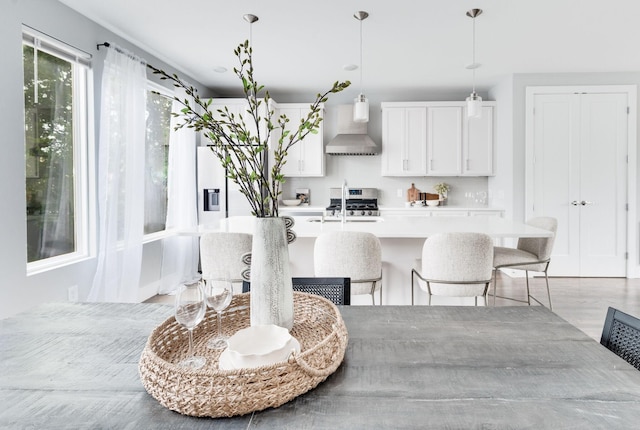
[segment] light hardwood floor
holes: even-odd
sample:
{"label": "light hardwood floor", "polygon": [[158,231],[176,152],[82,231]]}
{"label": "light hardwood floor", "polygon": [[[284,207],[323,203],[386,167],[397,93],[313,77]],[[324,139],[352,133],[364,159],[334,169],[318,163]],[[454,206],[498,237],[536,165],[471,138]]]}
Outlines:
{"label": "light hardwood floor", "polygon": [[[558,315],[599,342],[608,306],[614,307],[624,312],[640,317],[640,279],[610,278],[549,278],[553,311]],[[525,279],[498,275],[498,295],[526,299]],[[531,293],[543,303],[547,304],[546,288],[543,278],[530,279]],[[496,306],[527,306],[527,304],[496,298]],[[156,302],[173,303],[173,296],[156,296],[146,302]],[[493,303],[493,297],[488,297],[489,305]],[[537,302],[532,302],[532,306],[538,306]]]}
{"label": "light hardwood floor", "polygon": [[[555,277],[549,279],[553,312],[581,330],[591,337],[599,341],[608,307],[613,307],[632,315],[640,317],[640,279],[610,278],[561,278]],[[498,275],[497,288],[497,295],[526,299],[525,279]],[[544,278],[530,278],[531,294],[547,306],[547,298]],[[526,304],[496,298],[496,306],[513,305],[521,305],[526,306]],[[489,297],[489,304],[492,304],[493,298]],[[539,305],[532,301],[532,305]]]}

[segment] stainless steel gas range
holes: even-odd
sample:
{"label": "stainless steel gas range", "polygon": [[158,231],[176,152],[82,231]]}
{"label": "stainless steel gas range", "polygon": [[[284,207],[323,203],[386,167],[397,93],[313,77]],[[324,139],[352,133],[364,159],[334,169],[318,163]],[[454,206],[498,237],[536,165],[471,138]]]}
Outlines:
{"label": "stainless steel gas range", "polygon": [[[346,195],[346,216],[379,216],[378,203],[378,190],[374,188],[348,188]],[[330,188],[330,205],[326,208],[325,213],[328,216],[340,216],[342,208],[342,188]]]}

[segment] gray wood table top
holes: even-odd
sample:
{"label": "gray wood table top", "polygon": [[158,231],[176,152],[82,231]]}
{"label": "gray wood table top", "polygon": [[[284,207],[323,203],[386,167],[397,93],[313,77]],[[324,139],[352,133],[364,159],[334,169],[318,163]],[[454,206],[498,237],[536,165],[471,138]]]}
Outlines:
{"label": "gray wood table top", "polygon": [[151,304],[45,304],[0,322],[0,428],[33,429],[328,429],[527,428],[622,428],[637,428],[640,424],[640,372],[544,307],[461,307],[355,306],[341,308],[349,333],[349,343],[342,367],[316,388],[279,408],[234,418],[208,419],[187,417],[165,409],[144,391],[137,372],[138,360],[150,332],[174,312],[171,306]]}

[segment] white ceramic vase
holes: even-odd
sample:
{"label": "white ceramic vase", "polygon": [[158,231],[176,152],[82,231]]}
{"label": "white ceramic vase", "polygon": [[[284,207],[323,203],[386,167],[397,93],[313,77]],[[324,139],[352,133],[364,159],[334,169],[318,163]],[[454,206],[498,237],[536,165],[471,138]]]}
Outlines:
{"label": "white ceramic vase", "polygon": [[293,297],[292,280],[290,274],[287,229],[292,224],[292,220],[278,217],[256,218],[255,223],[252,246],[250,275],[251,281],[250,315],[251,325],[259,325],[274,324],[290,330],[293,326]]}

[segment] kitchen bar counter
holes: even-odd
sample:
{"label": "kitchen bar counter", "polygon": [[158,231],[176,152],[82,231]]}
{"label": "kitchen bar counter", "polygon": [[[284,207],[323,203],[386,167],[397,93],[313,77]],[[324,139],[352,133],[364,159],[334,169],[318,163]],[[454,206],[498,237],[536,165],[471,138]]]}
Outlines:
{"label": "kitchen bar counter", "polygon": [[[325,232],[344,230],[345,231],[358,231],[371,232],[379,238],[403,238],[424,239],[434,234],[442,232],[483,232],[494,238],[545,237],[550,236],[550,232],[529,226],[523,223],[512,221],[497,217],[459,217],[455,216],[423,217],[401,216],[384,216],[382,217],[347,217],[347,222],[343,223],[337,217],[294,217],[296,222],[293,229],[298,238],[314,238]],[[220,230],[252,233],[254,217],[232,217],[221,221]]]}
{"label": "kitchen bar counter", "polygon": [[493,308],[404,306],[370,307],[345,306],[340,309],[350,337],[343,364],[318,387],[280,407],[238,417],[213,419],[187,417],[166,409],[144,391],[138,373],[138,360],[151,330],[174,313],[171,306],[155,304],[75,303],[50,303],[0,322],[0,402],[3,408],[0,418],[0,429],[192,429],[494,429],[636,429],[640,420],[640,373],[628,363],[544,307],[499,307]]}
{"label": "kitchen bar counter", "polygon": [[[483,216],[431,216],[386,216],[382,217],[354,217],[344,224],[336,220],[321,222],[322,217],[294,217],[296,222],[292,229],[297,234],[297,240],[288,246],[292,276],[305,277],[314,276],[313,259],[313,250],[316,237],[325,232],[341,230],[371,232],[379,238],[382,246],[383,276],[382,284],[383,292],[382,304],[406,305],[411,303],[411,269],[418,266],[417,259],[421,259],[421,250],[426,238],[439,232],[480,232],[488,234],[498,242],[505,238],[534,237],[550,237],[550,232],[499,217]],[[255,217],[233,217],[223,220],[217,230],[252,233]],[[473,302],[473,298],[464,297],[458,298],[433,297],[436,304],[464,305]],[[371,297],[367,295],[352,296],[352,304],[371,304]],[[416,289],[416,304],[426,303],[426,294]],[[205,226],[201,232],[208,230]]]}

